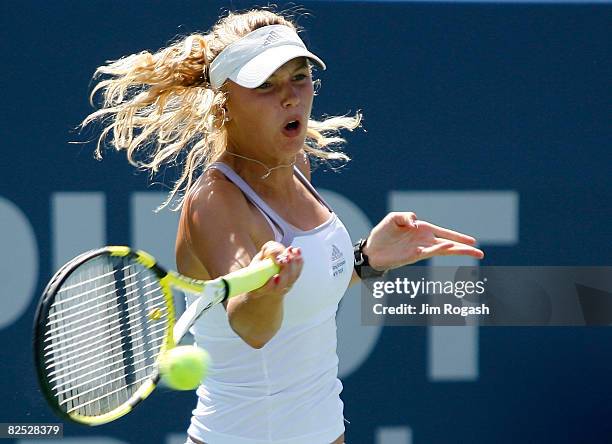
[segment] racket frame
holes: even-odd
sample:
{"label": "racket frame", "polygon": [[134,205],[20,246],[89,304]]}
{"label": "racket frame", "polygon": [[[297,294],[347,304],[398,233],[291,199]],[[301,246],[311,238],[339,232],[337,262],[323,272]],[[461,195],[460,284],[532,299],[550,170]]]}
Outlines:
{"label": "racket frame", "polygon": [[[95,426],[108,423],[121,417],[132,411],[134,407],[148,397],[158,384],[160,376],[157,364],[163,353],[177,345],[193,323],[208,309],[226,299],[263,286],[267,280],[279,271],[279,267],[269,258],[258,263],[210,281],[192,279],[172,271],[168,271],[159,265],[153,256],[141,250],[135,250],[125,246],[108,246],[86,252],[69,261],[57,271],[45,288],[37,307],[34,322],[33,346],[35,367],[42,392],[48,403],[57,415],[70,421],[91,426]],[[128,400],[110,412],[96,416],[88,416],[65,412],[59,405],[46,376],[44,359],[45,335],[48,312],[54,301],[57,293],[73,271],[86,262],[103,255],[129,258],[149,269],[157,276],[166,305],[167,323],[164,338],[152,375],[132,395]],[[172,287],[200,295],[190,306],[177,322]]]}
{"label": "racket frame", "polygon": [[158,279],[165,302],[167,324],[163,342],[157,359],[165,352],[176,345],[173,334],[176,318],[173,295],[171,285],[195,293],[201,292],[206,287],[206,281],[200,281],[186,278],[176,273],[170,273],[160,266],[152,256],[142,251],[135,251],[128,247],[118,246],[110,246],[86,252],[76,257],[64,265],[53,277],[47,285],[39,302],[35,317],[33,341],[34,358],[39,384],[48,403],[60,417],[75,422],[92,426],[108,423],[127,414],[138,404],[148,397],[159,382],[160,376],[156,365],[150,378],[141,385],[128,400],[110,412],[96,416],[87,416],[65,412],[59,405],[46,375],[44,357],[46,323],[48,312],[55,300],[56,295],[66,281],[76,269],[85,263],[103,255],[122,257],[128,257],[152,271]]}

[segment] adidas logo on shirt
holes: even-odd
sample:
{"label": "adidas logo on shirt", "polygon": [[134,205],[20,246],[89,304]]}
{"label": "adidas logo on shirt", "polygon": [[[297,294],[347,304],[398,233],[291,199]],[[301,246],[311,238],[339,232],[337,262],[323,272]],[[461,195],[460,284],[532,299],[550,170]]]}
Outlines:
{"label": "adidas logo on shirt", "polygon": [[332,261],[336,261],[343,257],[342,253],[341,252],[336,245],[332,245],[332,255],[331,257]]}
{"label": "adidas logo on shirt", "polygon": [[343,254],[334,243],[332,246],[331,258],[332,268],[332,273],[334,277],[341,275],[344,271],[346,262]]}

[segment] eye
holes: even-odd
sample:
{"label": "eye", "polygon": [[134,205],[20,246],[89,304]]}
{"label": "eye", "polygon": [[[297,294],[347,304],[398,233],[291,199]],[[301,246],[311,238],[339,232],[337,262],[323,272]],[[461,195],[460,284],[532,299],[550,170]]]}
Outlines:
{"label": "eye", "polygon": [[303,80],[309,77],[307,74],[302,73],[294,76],[294,80],[299,81]]}
{"label": "eye", "polygon": [[256,88],[259,89],[267,89],[271,87],[273,85],[269,82],[265,82]]}

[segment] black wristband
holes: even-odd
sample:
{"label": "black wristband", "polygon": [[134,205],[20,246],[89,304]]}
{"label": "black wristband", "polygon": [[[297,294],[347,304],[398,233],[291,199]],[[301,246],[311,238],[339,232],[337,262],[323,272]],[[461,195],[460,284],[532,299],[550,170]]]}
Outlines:
{"label": "black wristband", "polygon": [[353,245],[354,253],[354,268],[357,274],[361,279],[370,278],[374,278],[382,276],[386,271],[379,271],[372,268],[369,263],[369,258],[363,251],[368,239],[361,239]]}

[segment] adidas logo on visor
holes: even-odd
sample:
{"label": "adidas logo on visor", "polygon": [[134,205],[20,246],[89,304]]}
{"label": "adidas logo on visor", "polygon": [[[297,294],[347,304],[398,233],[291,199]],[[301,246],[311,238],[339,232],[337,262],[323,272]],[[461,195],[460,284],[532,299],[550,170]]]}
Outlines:
{"label": "adidas logo on visor", "polygon": [[279,40],[281,37],[278,33],[273,30],[273,31],[270,32],[266,38],[263,44],[264,47],[269,45]]}

